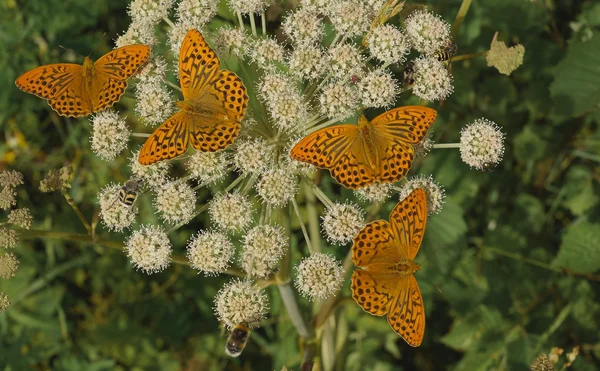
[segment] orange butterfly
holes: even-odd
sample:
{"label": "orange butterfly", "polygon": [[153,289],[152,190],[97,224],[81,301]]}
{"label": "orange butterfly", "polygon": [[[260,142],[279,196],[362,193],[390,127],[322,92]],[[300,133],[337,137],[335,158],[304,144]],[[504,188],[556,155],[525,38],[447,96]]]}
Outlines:
{"label": "orange butterfly", "polygon": [[407,106],[390,110],[378,116],[370,123],[363,114],[359,119],[358,125],[346,124],[333,126],[322,129],[310,134],[301,140],[292,148],[290,155],[297,160],[330,170],[331,175],[341,184],[348,188],[356,189],[370,185],[376,182],[394,182],[405,176],[411,167],[414,156],[414,150],[411,145],[421,141],[435,120],[437,115],[435,109],[419,106]]}
{"label": "orange butterfly", "polygon": [[419,250],[426,226],[427,214],[427,203],[425,191],[418,187],[401,202],[397,204],[390,216],[391,223],[383,220],[377,220],[366,225],[355,237],[352,249],[352,258],[355,265],[362,268],[355,270],[352,276],[352,296],[361,308],[373,315],[380,316],[387,314],[387,319],[393,330],[410,345],[416,347],[422,343],[425,327],[425,313],[421,293],[413,273],[420,270],[420,266],[413,261]]}
{"label": "orange butterfly", "polygon": [[139,155],[139,162],[143,165],[148,165],[159,161],[176,157],[187,151],[189,141],[195,149],[206,152],[213,152],[228,147],[238,135],[241,121],[247,108],[248,98],[245,87],[239,77],[229,70],[220,70],[220,62],[214,51],[209,47],[198,30],[192,29],[186,34],[180,50],[179,67],[179,75],[184,101],[178,103],[180,110],[156,129],[144,144]]}
{"label": "orange butterfly", "polygon": [[89,57],[85,57],[83,65],[73,64],[53,64],[38,67],[22,74],[16,81],[17,87],[24,91],[48,100],[49,104],[59,115],[73,117],[85,116],[105,109],[117,102],[124,93],[127,86],[126,80],[134,74],[147,60],[150,54],[150,47],[143,45],[129,45],[114,50],[106,54],[94,63]]}

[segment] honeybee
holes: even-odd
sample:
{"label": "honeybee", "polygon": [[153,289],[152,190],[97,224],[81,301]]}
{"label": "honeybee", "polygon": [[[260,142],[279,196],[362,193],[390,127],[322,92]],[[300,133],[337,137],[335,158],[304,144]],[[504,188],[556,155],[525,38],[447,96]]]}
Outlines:
{"label": "honeybee", "polygon": [[439,62],[451,61],[457,50],[457,44],[452,41],[450,41],[441,50],[434,55],[434,56]]}
{"label": "honeybee", "polygon": [[225,350],[228,355],[232,357],[237,357],[241,354],[245,347],[247,343],[250,336],[251,331],[249,327],[244,323],[240,323],[234,327],[229,336],[226,345]]}
{"label": "honeybee", "polygon": [[133,205],[137,197],[138,191],[141,187],[143,183],[143,180],[138,178],[133,178],[124,183],[123,187],[119,191],[118,200],[123,204],[129,207]]}
{"label": "honeybee", "polygon": [[413,61],[409,61],[406,65],[403,74],[403,79],[406,86],[412,86],[415,82],[414,78],[415,68],[414,63]]}

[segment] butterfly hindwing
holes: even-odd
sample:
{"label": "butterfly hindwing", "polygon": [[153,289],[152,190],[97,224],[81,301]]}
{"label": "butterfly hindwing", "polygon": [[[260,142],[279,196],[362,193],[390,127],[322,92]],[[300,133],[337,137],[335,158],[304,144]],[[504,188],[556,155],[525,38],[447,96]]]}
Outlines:
{"label": "butterfly hindwing", "polygon": [[241,79],[233,72],[226,70],[220,70],[210,84],[209,93],[218,101],[220,105],[225,111],[228,119],[233,121],[240,122],[244,116],[248,105],[249,98],[245,87]]}
{"label": "butterfly hindwing", "polygon": [[173,158],[181,155],[187,151],[189,136],[189,127],[191,123],[191,118],[185,112],[181,111],[172,116],[154,131],[144,144],[139,155],[139,162],[143,165],[149,165],[159,161]]}
{"label": "butterfly hindwing", "polygon": [[210,83],[214,81],[218,73],[220,66],[220,62],[214,51],[209,47],[201,33],[195,29],[191,29],[185,36],[180,49],[179,64],[179,73],[181,89],[185,100],[196,101],[201,99]]}
{"label": "butterfly hindwing", "polygon": [[345,152],[349,150],[358,136],[356,125],[351,125],[341,125],[333,126],[316,131],[308,135],[298,142],[292,149],[290,153],[291,157],[299,161],[306,162],[320,168],[329,168],[339,161]]}
{"label": "butterfly hindwing", "polygon": [[210,117],[196,116],[193,122],[190,126],[190,131],[189,135],[191,145],[196,149],[205,152],[214,152],[226,148],[233,143],[234,139],[238,136],[240,128],[240,124],[236,121],[225,119],[220,115],[215,115]]}
{"label": "butterfly hindwing", "polygon": [[364,270],[354,270],[352,277],[352,282],[351,287],[352,291],[352,295],[355,300],[362,309],[374,315],[381,316],[385,315],[389,310],[395,298],[398,285],[397,278],[395,273],[377,273]]}
{"label": "butterfly hindwing", "polygon": [[413,274],[402,277],[400,281],[396,281],[399,287],[397,296],[391,305],[387,318],[390,325],[395,332],[399,335],[410,345],[414,347],[421,345],[424,336],[425,324],[425,314],[421,291]]}
{"label": "butterfly hindwing", "polygon": [[406,257],[413,261],[418,252],[423,238],[427,220],[427,199],[424,189],[418,188],[412,192],[401,202],[396,205],[390,216],[391,225],[400,247],[402,255]]}

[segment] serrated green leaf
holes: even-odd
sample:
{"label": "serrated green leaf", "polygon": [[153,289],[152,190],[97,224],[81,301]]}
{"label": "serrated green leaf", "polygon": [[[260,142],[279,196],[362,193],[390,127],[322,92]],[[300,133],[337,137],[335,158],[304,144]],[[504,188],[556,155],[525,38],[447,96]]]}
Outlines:
{"label": "serrated green leaf", "polygon": [[600,270],[600,225],[584,221],[570,225],[562,237],[562,241],[559,252],[553,263],[554,266],[567,268],[577,272],[586,273],[591,273]]}

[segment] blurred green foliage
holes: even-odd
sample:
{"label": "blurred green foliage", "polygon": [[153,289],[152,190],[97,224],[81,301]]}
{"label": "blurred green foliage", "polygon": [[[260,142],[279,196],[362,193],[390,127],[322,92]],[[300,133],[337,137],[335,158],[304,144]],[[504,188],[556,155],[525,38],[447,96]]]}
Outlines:
{"label": "blurred green foliage", "polygon": [[[440,115],[433,129],[435,142],[457,142],[461,127],[482,115],[498,123],[506,134],[506,158],[490,173],[471,171],[456,150],[437,149],[413,167],[412,173],[431,174],[447,189],[447,202],[441,213],[430,218],[419,262],[427,261],[417,276],[423,293],[427,315],[426,339],[420,348],[411,348],[393,333],[384,319],[367,315],[348,298],[336,307],[337,322],[325,329],[336,341],[335,360],[322,360],[341,370],[526,370],[535,356],[556,346],[568,351],[579,345],[581,353],[571,368],[578,371],[597,370],[600,364],[600,212],[599,201],[600,155],[600,3],[592,0],[504,0],[474,0],[456,40],[460,55],[488,50],[495,31],[508,46],[520,42],[526,49],[525,62],[509,78],[486,66],[484,57],[453,63],[455,93],[442,104],[434,104]],[[104,247],[52,239],[25,239],[15,251],[22,263],[15,278],[0,281],[0,289],[11,297],[12,306],[0,316],[0,369],[110,370],[117,369],[171,370],[241,370],[298,369],[302,358],[297,336],[275,288],[268,289],[272,315],[253,336],[240,359],[228,359],[223,350],[226,335],[211,311],[214,294],[227,278],[206,278],[179,264],[151,277],[134,271],[122,252]],[[0,167],[22,171],[27,186],[19,188],[19,206],[32,209],[36,229],[82,233],[82,227],[60,194],[43,195],[36,189],[44,172],[72,162],[76,173],[70,193],[85,215],[93,215],[98,189],[110,182],[122,182],[130,175],[123,170],[127,155],[111,163],[101,161],[89,151],[89,122],[58,117],[42,100],[18,91],[13,80],[28,68],[60,61],[81,62],[78,54],[98,56],[110,49],[114,38],[128,27],[125,1],[59,0],[0,0],[0,82],[0,120],[1,124]],[[452,22],[461,1],[429,1],[427,6]],[[205,222],[200,217],[171,239],[177,254],[183,254],[186,239]],[[321,186],[332,198],[353,196],[326,178]],[[123,112],[132,108],[130,91],[116,107]],[[347,248],[326,248],[342,260]],[[141,199],[142,213],[151,214],[149,200]],[[376,216],[386,218],[393,206],[390,202]],[[310,314],[314,307],[303,301],[302,310]],[[296,224],[294,244],[303,239]],[[228,22],[230,15],[221,11],[220,22]],[[111,234],[112,240],[122,240],[126,234]],[[347,282],[341,297],[351,296]],[[131,125],[145,131],[129,115]],[[274,31],[279,23],[270,21],[269,28]],[[411,103],[402,96],[398,104]]]}

